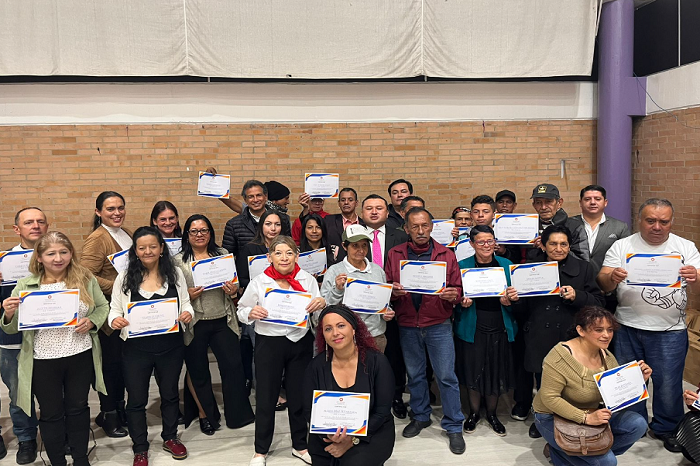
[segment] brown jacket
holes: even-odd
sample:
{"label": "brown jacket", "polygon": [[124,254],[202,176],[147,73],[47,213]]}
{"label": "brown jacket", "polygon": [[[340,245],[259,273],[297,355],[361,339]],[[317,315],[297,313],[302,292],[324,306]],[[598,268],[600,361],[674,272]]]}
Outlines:
{"label": "brown jacket", "polygon": [[[114,240],[106,228],[99,227],[89,235],[84,244],[80,260],[80,264],[89,269],[96,278],[104,295],[109,299],[112,293],[113,284],[118,274],[116,270],[110,262],[108,256],[122,250],[118,243]],[[129,230],[124,229],[130,237],[132,234]]]}

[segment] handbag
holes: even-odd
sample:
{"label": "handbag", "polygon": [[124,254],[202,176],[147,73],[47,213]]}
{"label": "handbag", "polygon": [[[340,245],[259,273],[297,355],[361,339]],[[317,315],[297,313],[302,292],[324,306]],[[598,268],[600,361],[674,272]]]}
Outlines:
{"label": "handbag", "polygon": [[[593,456],[602,455],[608,452],[613,444],[614,439],[609,423],[596,426],[592,426],[579,424],[554,414],[554,439],[561,450],[569,456]],[[605,355],[601,352],[602,361],[606,371],[608,369],[605,359]]]}

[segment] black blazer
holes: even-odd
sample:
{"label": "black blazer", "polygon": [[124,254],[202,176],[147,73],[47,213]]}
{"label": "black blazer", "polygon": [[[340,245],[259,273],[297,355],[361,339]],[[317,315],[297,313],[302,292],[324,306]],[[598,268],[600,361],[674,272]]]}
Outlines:
{"label": "black blazer", "polygon": [[[396,229],[391,228],[387,225],[385,225],[385,241],[384,254],[383,261],[385,266],[388,258],[388,254],[391,249],[396,246],[404,243],[408,241],[408,235],[404,231]],[[370,262],[372,261],[372,248],[370,244],[370,248],[368,252],[367,257]],[[368,236],[372,237],[372,233],[368,232]]]}
{"label": "black blazer", "polygon": [[338,262],[342,261],[347,255],[345,250],[342,245],[342,235],[344,231],[342,214],[332,214],[326,216],[324,220],[327,236],[327,241],[329,245],[337,246],[338,250],[337,256],[335,260]]}
{"label": "black blazer", "polygon": [[235,258],[236,267],[239,280],[239,286],[241,290],[247,287],[250,281],[248,262],[248,256],[255,256],[268,253],[268,249],[266,246],[250,242],[243,246],[239,253]]}
{"label": "black blazer", "polygon": [[521,298],[513,303],[512,310],[516,313],[525,313],[524,318],[525,323],[522,329],[525,343],[524,367],[529,372],[542,373],[542,362],[550,350],[560,341],[569,340],[568,331],[572,327],[574,314],[584,306],[605,306],[605,300],[595,280],[596,276],[593,266],[589,263],[581,260],[570,253],[564,262],[559,263],[560,286],[572,286],[577,294],[573,301],[565,300],[556,295]]}

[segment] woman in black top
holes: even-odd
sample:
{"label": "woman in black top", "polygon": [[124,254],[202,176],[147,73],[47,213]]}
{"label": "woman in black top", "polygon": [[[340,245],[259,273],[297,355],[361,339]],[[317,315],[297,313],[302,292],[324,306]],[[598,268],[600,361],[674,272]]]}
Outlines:
{"label": "woman in black top", "polygon": [[274,239],[281,234],[282,224],[280,214],[272,210],[267,210],[260,218],[257,225],[256,233],[253,239],[243,247],[236,258],[236,267],[238,274],[241,293],[248,285],[250,281],[248,257],[267,254],[269,246]]}
{"label": "woman in black top", "polygon": [[313,390],[343,391],[370,394],[370,404],[367,437],[355,437],[347,435],[344,429],[332,435],[310,434],[308,444],[314,466],[321,465],[346,466],[381,466],[392,456],[395,439],[394,423],[391,408],[394,390],[394,378],[388,359],[374,346],[374,341],[362,320],[357,318],[354,312],[342,304],[327,307],[321,314],[316,334],[316,347],[320,354],[314,358],[307,370],[305,389],[305,413],[308,422],[311,418]]}
{"label": "woman in black top", "polygon": [[[321,217],[317,214],[312,213],[303,218],[302,225],[302,231],[299,250],[302,253],[311,251],[325,247],[327,262],[327,268],[339,261],[338,260],[339,246],[328,244],[328,236],[325,223]],[[320,284],[323,280],[323,275],[318,275],[317,279]]]}

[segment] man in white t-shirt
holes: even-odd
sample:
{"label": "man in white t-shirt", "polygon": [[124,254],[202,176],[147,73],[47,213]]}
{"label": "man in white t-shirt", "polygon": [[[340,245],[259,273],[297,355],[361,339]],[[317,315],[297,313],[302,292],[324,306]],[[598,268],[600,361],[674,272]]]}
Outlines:
{"label": "man in white t-shirt", "polygon": [[[673,206],[668,200],[653,198],[644,202],[639,210],[638,233],[616,241],[608,251],[597,279],[602,290],[606,292],[616,290],[618,302],[616,317],[621,326],[615,335],[613,351],[620,364],[642,359],[653,369],[652,380],[654,388],[651,429],[657,438],[663,441],[666,449],[675,452],[681,451],[673,432],[684,413],[682,377],[688,344],[687,332],[685,326],[685,310],[687,302],[687,287],[700,292],[697,269],[700,265],[700,255],[694,243],[670,233],[673,221]],[[682,266],[679,272],[682,283],[681,289],[634,286],[626,285],[627,272],[624,267],[626,255],[631,253],[678,254],[682,256]],[[646,403],[638,403],[628,408],[638,412],[647,419]]]}

